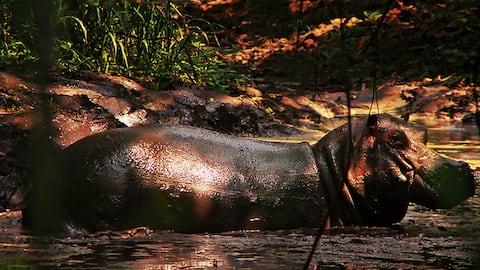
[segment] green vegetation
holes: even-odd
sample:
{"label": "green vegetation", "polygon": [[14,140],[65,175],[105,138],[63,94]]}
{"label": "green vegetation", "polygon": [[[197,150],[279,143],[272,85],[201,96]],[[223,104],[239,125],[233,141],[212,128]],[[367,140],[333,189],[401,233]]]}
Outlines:
{"label": "green vegetation", "polygon": [[[65,71],[88,70],[112,73],[163,84],[173,82],[182,82],[224,91],[232,90],[246,82],[246,76],[239,73],[231,64],[230,56],[240,55],[236,48],[246,57],[237,61],[237,67],[258,77],[301,82],[303,89],[308,89],[308,81],[324,86],[342,83],[346,74],[355,84],[371,81],[374,73],[379,79],[394,77],[403,81],[416,80],[429,77],[453,75],[451,82],[477,82],[480,63],[480,10],[475,0],[437,0],[417,2],[405,1],[325,1],[278,0],[234,1],[199,8],[193,1],[148,0],[51,0],[56,5],[52,22],[55,27],[54,57],[55,67]],[[38,61],[39,35],[31,7],[36,0],[3,0],[0,5],[0,13],[4,19],[0,23],[0,67],[28,68]],[[341,17],[352,23],[341,31],[337,24]],[[294,44],[295,50],[281,47],[277,42],[281,38],[286,39],[289,47]],[[266,41],[272,41],[268,52],[257,49]],[[187,14],[175,3],[182,3],[191,15]],[[324,30],[334,25],[333,30]],[[222,27],[212,21],[220,23],[226,27]]]}
{"label": "green vegetation", "polygon": [[[53,23],[56,31],[54,39],[55,64],[59,69],[70,71],[87,70],[124,75],[129,77],[154,79],[158,83],[183,82],[196,85],[205,86],[222,91],[237,87],[245,81],[245,76],[240,75],[222,60],[222,54],[226,52],[219,46],[214,33],[216,27],[208,22],[185,14],[171,1],[119,1],[77,1],[55,0],[55,14]],[[0,11],[6,19],[0,23],[0,66],[30,66],[38,60],[38,35],[31,10],[28,1],[6,0],[0,7]]]}

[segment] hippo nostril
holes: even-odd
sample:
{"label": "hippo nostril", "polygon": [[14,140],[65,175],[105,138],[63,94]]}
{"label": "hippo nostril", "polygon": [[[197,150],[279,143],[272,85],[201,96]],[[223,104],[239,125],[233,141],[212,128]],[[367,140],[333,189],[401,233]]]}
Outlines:
{"label": "hippo nostril", "polygon": [[469,163],[467,163],[463,161],[455,161],[453,162],[457,162],[462,169],[468,169],[470,168],[468,164]]}

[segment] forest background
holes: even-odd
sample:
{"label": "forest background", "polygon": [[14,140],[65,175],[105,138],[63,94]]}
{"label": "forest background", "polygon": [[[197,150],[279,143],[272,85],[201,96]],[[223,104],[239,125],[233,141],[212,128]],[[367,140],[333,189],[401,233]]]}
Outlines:
{"label": "forest background", "polygon": [[[0,13],[4,19],[0,22],[0,69],[17,72],[27,77],[35,76],[33,71],[41,56],[41,49],[47,42],[52,48],[50,63],[51,69],[65,73],[86,70],[126,76],[157,87],[178,83],[200,86],[221,91],[231,91],[255,82],[256,78],[285,81],[307,90],[331,90],[349,80],[353,87],[372,86],[372,79],[407,81],[449,76],[448,84],[477,84],[480,58],[480,12],[475,1],[334,1],[281,0],[270,1],[202,0],[180,1],[141,1],[58,0],[50,1],[4,0],[0,6]],[[48,33],[38,31],[45,20],[51,26]]]}

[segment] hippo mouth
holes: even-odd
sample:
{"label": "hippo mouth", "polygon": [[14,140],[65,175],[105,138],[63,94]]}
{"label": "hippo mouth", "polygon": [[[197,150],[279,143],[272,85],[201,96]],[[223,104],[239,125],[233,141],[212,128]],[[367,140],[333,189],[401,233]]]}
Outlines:
{"label": "hippo mouth", "polygon": [[470,168],[467,163],[452,160],[440,157],[430,162],[424,164],[415,171],[413,181],[410,188],[411,194],[411,201],[431,209],[444,208],[451,208],[468,198],[474,195],[475,189],[475,182],[473,172]]}

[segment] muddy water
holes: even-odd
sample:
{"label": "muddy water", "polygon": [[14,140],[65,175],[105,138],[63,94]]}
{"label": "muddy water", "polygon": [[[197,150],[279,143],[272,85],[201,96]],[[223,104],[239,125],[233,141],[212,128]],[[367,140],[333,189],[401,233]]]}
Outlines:
{"label": "muddy water", "polygon": [[468,163],[469,163],[472,168],[480,168],[480,150],[479,133],[475,127],[459,128],[449,128],[445,129],[437,127],[437,128],[428,128],[429,139],[428,146],[440,153],[456,159],[463,160]]}
{"label": "muddy water", "polygon": [[[2,213],[0,236],[0,269],[207,269],[298,269],[302,267],[314,238],[315,230],[298,230],[261,232],[257,231],[231,232],[219,234],[181,234],[170,232],[155,232],[147,236],[127,238],[115,233],[107,233],[76,238],[33,238],[23,231],[19,225],[19,213]],[[356,227],[328,230],[320,239],[311,269],[456,269],[472,269],[480,266],[476,253],[480,255],[480,249],[476,241],[480,238],[480,199],[477,195],[456,208],[449,210],[434,211],[411,205],[408,214],[401,223],[389,228],[364,228]],[[429,147],[451,157],[466,160],[473,167],[480,167],[480,146],[476,129],[454,129],[429,128]]]}

